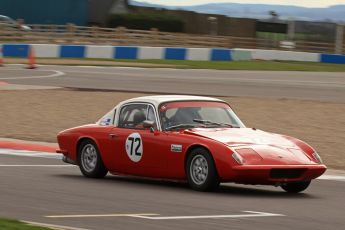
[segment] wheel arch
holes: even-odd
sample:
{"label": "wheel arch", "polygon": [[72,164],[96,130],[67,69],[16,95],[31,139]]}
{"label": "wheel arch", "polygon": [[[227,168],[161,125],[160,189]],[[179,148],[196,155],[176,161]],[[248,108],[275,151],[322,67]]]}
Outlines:
{"label": "wheel arch", "polygon": [[214,157],[211,151],[207,146],[200,144],[193,144],[191,145],[187,148],[186,153],[184,157],[184,170],[185,174],[187,173],[186,170],[186,168],[188,157],[194,149],[201,148],[202,148],[208,151],[210,155],[211,159],[212,158],[214,166],[215,166],[216,172],[219,176],[218,171]]}
{"label": "wheel arch", "polygon": [[97,148],[99,149],[97,141],[93,138],[88,136],[84,136],[82,137],[81,137],[77,140],[76,147],[75,146],[77,161],[79,158],[79,149],[81,145],[84,141],[89,140],[95,143]]}
{"label": "wheel arch", "polygon": [[[84,176],[92,178],[103,178],[108,173],[108,169],[106,167],[103,162],[101,153],[99,150],[99,143],[93,138],[88,136],[84,136],[79,138],[76,144],[77,154],[77,164],[78,164],[81,171]],[[84,141],[87,141],[93,145],[96,149],[97,160],[96,163],[93,168],[89,171],[86,170],[81,161],[81,154],[79,150],[82,145]]]}

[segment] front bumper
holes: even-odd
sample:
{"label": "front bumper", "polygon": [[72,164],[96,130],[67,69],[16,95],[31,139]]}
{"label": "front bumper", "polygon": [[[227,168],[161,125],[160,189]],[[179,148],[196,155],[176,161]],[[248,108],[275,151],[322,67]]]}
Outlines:
{"label": "front bumper", "polygon": [[56,153],[60,153],[63,154],[62,161],[69,164],[77,165],[77,162],[73,160],[68,157],[68,153],[67,151],[58,149],[57,151],[56,149]]}
{"label": "front bumper", "polygon": [[242,165],[233,167],[233,175],[230,181],[238,183],[251,184],[282,184],[291,182],[306,181],[314,179],[322,175],[326,171],[327,167],[324,165]]}

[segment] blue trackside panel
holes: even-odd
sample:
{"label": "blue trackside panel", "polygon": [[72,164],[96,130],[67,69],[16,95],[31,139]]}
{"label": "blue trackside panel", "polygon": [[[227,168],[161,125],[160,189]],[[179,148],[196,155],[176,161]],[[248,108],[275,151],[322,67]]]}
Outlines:
{"label": "blue trackside panel", "polygon": [[85,46],[79,45],[61,45],[60,48],[60,58],[85,58]]}
{"label": "blue trackside panel", "polygon": [[130,47],[123,46],[119,47],[115,47],[115,51],[114,56],[115,59],[138,59],[138,47]]}
{"label": "blue trackside panel", "polygon": [[170,60],[186,60],[186,56],[187,50],[186,48],[166,48],[165,51],[165,59]]}
{"label": "blue trackside panel", "polygon": [[232,59],[231,54],[231,50],[229,49],[216,49],[216,48],[211,50],[211,61],[231,61]]}
{"label": "blue trackside panel", "polygon": [[345,55],[341,55],[327,54],[321,54],[321,62],[324,63],[330,63],[341,64],[345,64]]}
{"label": "blue trackside panel", "polygon": [[3,50],[3,56],[6,57],[28,57],[29,49],[30,46],[26,44],[5,44],[2,46]]}

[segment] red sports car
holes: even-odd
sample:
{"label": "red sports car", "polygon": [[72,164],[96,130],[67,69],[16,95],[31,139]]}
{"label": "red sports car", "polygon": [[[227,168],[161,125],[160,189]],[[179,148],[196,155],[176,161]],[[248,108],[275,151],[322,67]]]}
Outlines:
{"label": "red sports car", "polygon": [[232,182],[244,184],[257,184],[281,186],[285,191],[295,193],[305,190],[309,185],[311,181],[324,173],[326,168],[317,152],[305,142],[292,137],[267,132],[253,128],[246,128],[227,103],[221,100],[207,97],[166,95],[164,96],[151,96],[135,98],[121,102],[96,123],[68,129],[59,133],[57,137],[60,148],[58,152],[62,153],[64,162],[78,165],[83,175],[93,178],[103,178],[108,172],[119,175],[126,175],[173,180],[187,181],[191,188],[201,191],[211,190],[217,187],[220,182]]}

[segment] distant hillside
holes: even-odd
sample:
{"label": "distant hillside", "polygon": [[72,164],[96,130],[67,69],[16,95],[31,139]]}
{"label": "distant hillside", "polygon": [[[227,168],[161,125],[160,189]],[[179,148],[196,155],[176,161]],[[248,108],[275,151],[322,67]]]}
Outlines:
{"label": "distant hillside", "polygon": [[274,11],[278,13],[281,19],[285,19],[294,18],[295,20],[324,21],[345,22],[345,5],[337,5],[325,8],[310,8],[294,6],[273,5],[261,4],[249,4],[227,3],[213,3],[200,5],[190,6],[169,6],[153,4],[142,2],[135,1],[131,0],[130,4],[138,6],[154,7],[159,8],[176,9],[180,9],[193,11],[203,13],[215,14],[219,14],[226,15],[232,17],[238,17],[251,18],[264,19],[269,17],[268,12],[270,11]]}

